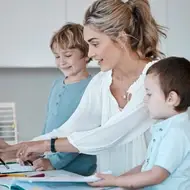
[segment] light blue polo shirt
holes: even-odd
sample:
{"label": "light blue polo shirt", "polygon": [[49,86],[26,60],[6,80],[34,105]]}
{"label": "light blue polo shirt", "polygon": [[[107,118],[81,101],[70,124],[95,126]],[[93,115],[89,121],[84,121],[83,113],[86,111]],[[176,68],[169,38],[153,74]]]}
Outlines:
{"label": "light blue polo shirt", "polygon": [[[47,111],[47,115],[44,129],[42,134],[48,133],[57,128],[58,128],[67,121],[76,109],[79,104],[85,90],[88,84],[92,78],[91,76],[78,82],[70,84],[64,84],[64,78],[60,78],[55,81],[51,90],[48,101]],[[82,175],[91,175],[96,169],[96,156],[92,155],[88,155],[75,153],[57,153],[46,156],[50,161],[52,165],[55,169],[62,169]]]}
{"label": "light blue polo shirt", "polygon": [[149,187],[143,189],[150,190],[190,190],[190,121],[188,115],[188,111],[183,113],[179,114],[158,123],[153,126],[151,130],[152,134],[152,139],[149,145],[147,155],[143,166],[141,171],[146,171],[152,169],[153,166],[158,166],[163,168],[167,170],[170,174],[168,178],[160,184]]}

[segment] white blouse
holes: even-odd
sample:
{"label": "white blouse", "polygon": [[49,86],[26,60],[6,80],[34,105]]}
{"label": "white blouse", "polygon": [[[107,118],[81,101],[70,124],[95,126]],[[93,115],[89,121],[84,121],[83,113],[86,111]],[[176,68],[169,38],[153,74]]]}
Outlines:
{"label": "white blouse", "polygon": [[78,149],[80,153],[92,154],[93,155],[98,155],[98,170],[101,171],[111,170],[116,175],[122,174],[130,169],[143,162],[147,148],[147,138],[146,133],[153,123],[149,116],[143,100],[145,95],[144,82],[147,70],[155,61],[147,64],[139,78],[130,87],[127,92],[131,93],[132,95],[131,99],[121,112],[117,102],[110,90],[110,86],[112,82],[112,71],[104,72],[99,72],[90,82],[84,94],[78,107],[68,121],[58,128],[47,134],[35,138],[32,140],[40,140],[49,139],[53,137],[68,137],[69,142]]}

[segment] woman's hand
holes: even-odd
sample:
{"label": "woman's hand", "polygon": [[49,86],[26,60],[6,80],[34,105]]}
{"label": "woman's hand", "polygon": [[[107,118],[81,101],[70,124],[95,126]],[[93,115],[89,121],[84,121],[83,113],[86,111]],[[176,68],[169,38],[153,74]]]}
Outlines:
{"label": "woman's hand", "polygon": [[49,159],[44,158],[40,158],[34,161],[33,162],[33,168],[37,171],[38,171],[53,170],[54,170],[54,169]]}
{"label": "woman's hand", "polygon": [[101,178],[101,180],[96,182],[88,183],[90,186],[97,187],[103,187],[112,186],[116,186],[116,181],[117,177],[114,176],[109,174],[97,174],[95,175],[99,178]]}
{"label": "woman's hand", "polygon": [[47,146],[49,146],[48,149],[50,146],[48,142],[50,141],[33,141],[31,142],[24,142],[20,144],[22,145],[20,145],[16,154],[16,157],[19,158],[24,161],[30,159],[30,157],[36,154],[37,153],[43,153],[47,151]]}
{"label": "woman's hand", "polygon": [[6,155],[11,155],[15,157],[13,158],[18,158],[24,161],[28,160],[29,158],[37,153],[42,153],[46,152],[46,149],[47,145],[46,145],[48,141],[32,141],[28,142],[23,142],[13,145],[10,146],[4,149],[3,150],[3,154]]}

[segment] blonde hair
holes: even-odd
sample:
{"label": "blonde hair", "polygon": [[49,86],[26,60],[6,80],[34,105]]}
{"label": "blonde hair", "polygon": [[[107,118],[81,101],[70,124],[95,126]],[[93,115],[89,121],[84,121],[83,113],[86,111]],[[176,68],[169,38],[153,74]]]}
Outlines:
{"label": "blonde hair", "polygon": [[73,23],[68,23],[62,27],[53,35],[51,40],[50,43],[50,47],[53,53],[54,51],[55,53],[55,45],[62,49],[71,49],[76,48],[80,50],[84,57],[87,57],[88,55],[88,45],[85,41],[83,37],[83,26],[79,24]]}
{"label": "blonde hair", "polygon": [[118,38],[122,31],[128,37],[127,41],[132,51],[137,52],[140,58],[145,59],[145,58],[154,59],[163,55],[157,48],[159,41],[161,35],[165,37],[167,36],[163,31],[165,28],[157,24],[151,13],[150,6],[147,0],[129,0],[124,3],[122,0],[97,0],[89,7],[85,14],[84,25],[90,25],[109,36],[113,40]]}

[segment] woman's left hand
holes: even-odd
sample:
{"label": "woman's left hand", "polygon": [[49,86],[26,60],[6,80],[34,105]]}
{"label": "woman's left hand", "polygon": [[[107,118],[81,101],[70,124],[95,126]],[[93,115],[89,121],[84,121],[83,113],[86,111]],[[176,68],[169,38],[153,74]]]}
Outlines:
{"label": "woman's left hand", "polygon": [[96,174],[97,177],[102,179],[96,182],[88,183],[90,186],[97,187],[105,187],[112,186],[116,186],[116,178],[118,178],[114,176],[109,174]]}

